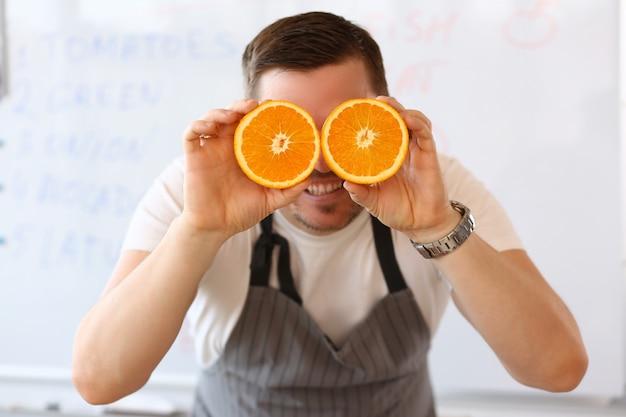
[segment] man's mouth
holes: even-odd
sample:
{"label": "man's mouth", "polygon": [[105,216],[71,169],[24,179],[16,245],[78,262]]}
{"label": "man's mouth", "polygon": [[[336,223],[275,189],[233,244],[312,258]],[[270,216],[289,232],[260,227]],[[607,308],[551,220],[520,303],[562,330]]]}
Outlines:
{"label": "man's mouth", "polygon": [[306,190],[309,194],[317,196],[333,193],[342,187],[342,182],[335,182],[333,183],[318,183],[310,185]]}

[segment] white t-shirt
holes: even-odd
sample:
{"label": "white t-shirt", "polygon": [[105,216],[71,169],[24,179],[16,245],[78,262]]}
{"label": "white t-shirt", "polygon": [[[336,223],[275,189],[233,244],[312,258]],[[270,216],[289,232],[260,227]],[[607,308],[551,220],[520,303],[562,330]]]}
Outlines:
{"label": "white t-shirt", "polygon": [[[352,329],[365,318],[374,305],[388,292],[376,254],[369,215],[365,210],[354,221],[341,231],[325,236],[314,236],[294,227],[278,212],[274,214],[274,230],[290,242],[292,272],[297,290],[303,301],[303,306],[325,333],[339,347]],[[222,246],[203,278],[196,297],[187,315],[195,342],[198,361],[203,366],[209,366],[220,356],[243,308],[249,284],[249,267],[253,246],[261,231],[258,226],[233,236]],[[123,246],[124,250],[134,249],[152,251],[158,245],[174,218],[181,214],[183,203],[184,159],[179,157],[160,176],[141,201],[134,214]],[[519,249],[523,247],[507,216],[500,205],[486,188],[465,168],[455,159],[441,155],[440,162],[450,198],[459,201],[470,208],[477,221],[476,233],[497,250]],[[407,284],[412,290],[433,336],[449,300],[450,290],[448,282],[430,262],[417,253],[407,237],[400,232],[392,231],[395,253]],[[270,285],[277,287],[276,271],[274,267],[270,276]]]}

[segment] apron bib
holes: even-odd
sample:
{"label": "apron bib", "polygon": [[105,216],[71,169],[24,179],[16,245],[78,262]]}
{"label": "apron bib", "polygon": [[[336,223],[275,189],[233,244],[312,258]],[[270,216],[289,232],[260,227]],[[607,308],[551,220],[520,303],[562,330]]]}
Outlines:
{"label": "apron bib", "polygon": [[[406,285],[395,258],[390,230],[372,216],[376,250],[389,292],[360,324],[353,329],[341,347],[335,347],[303,308],[289,268],[289,246],[286,239],[272,232],[272,220],[269,216],[261,222],[262,233],[255,246],[251,268],[250,286],[244,308],[220,358],[201,374],[196,391],[193,412],[194,417],[261,416],[275,417],[322,416],[396,416],[435,417],[435,410],[427,363],[427,354],[430,344],[430,333],[413,294]],[[269,273],[275,244],[280,247],[277,266],[280,289],[269,287]]]}

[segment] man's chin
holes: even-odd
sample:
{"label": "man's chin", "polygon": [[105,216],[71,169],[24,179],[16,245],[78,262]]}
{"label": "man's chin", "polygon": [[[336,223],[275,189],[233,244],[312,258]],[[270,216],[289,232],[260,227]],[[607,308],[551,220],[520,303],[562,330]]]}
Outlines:
{"label": "man's chin", "polygon": [[314,234],[329,234],[341,230],[347,226],[362,212],[363,208],[359,206],[355,206],[348,210],[318,210],[314,213],[304,213],[297,211],[291,213],[287,217],[299,228]]}

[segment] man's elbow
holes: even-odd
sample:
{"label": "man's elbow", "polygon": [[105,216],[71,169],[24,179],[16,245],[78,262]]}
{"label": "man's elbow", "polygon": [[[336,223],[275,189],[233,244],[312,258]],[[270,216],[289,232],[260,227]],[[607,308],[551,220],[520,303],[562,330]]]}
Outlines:
{"label": "man's elbow", "polygon": [[555,393],[571,391],[578,387],[587,371],[588,363],[588,358],[584,346],[574,348],[570,348],[557,354],[550,355],[550,358],[546,358],[540,366],[537,361],[533,366],[535,370],[530,374],[526,373],[525,377],[517,378],[519,382],[527,386]]}
{"label": "man's elbow", "polygon": [[568,392],[573,390],[579,386],[585,375],[588,367],[588,357],[585,349],[583,348],[571,353],[567,359],[562,361],[560,365],[555,371],[551,382],[546,390],[553,392]]}
{"label": "man's elbow", "polygon": [[89,372],[79,369],[75,366],[72,367],[72,382],[77,391],[86,402],[95,405],[100,405],[107,404],[116,400],[109,397],[101,387],[96,378],[89,375]]}
{"label": "man's elbow", "polygon": [[73,364],[72,367],[72,382],[77,391],[86,402],[93,405],[103,405],[112,403],[134,392],[143,386],[146,381],[130,385],[117,382],[104,372],[100,372]]}
{"label": "man's elbow", "polygon": [[588,363],[588,359],[586,351],[583,346],[582,347],[570,348],[557,354],[546,355],[547,357],[541,358],[537,357],[533,358],[529,357],[525,365],[521,365],[515,370],[505,365],[511,376],[523,385],[533,388],[555,393],[571,391],[578,387],[587,371]]}

